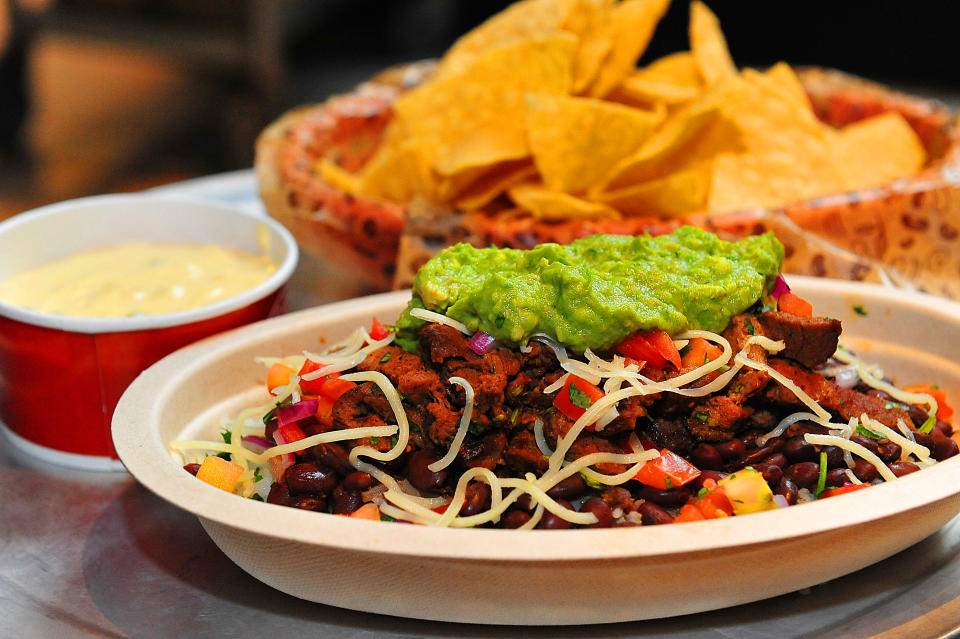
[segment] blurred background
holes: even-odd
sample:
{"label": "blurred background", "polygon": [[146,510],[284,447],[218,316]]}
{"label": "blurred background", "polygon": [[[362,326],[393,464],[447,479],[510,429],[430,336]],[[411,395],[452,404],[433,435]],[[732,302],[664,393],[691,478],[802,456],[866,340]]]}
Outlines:
{"label": "blurred background", "polygon": [[[462,33],[510,3],[503,0],[0,0],[0,219],[43,203],[95,193],[137,190],[184,179],[251,166],[256,134],[286,109],[346,90],[386,66],[439,55]],[[833,67],[874,79],[916,94],[940,99],[955,109],[960,108],[960,74],[957,63],[955,2],[776,2],[708,0],[720,19],[734,57],[739,66],[767,66],[777,61]],[[676,0],[661,24],[644,59],[687,48],[687,2]]]}

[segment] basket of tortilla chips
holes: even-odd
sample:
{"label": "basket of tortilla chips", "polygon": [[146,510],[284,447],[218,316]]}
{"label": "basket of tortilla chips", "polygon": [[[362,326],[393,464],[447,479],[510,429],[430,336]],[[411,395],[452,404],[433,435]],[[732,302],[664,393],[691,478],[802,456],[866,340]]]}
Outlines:
{"label": "basket of tortilla chips", "polygon": [[690,5],[689,48],[636,68],[669,0],[521,0],[460,38],[440,60],[390,70],[342,96],[286,114],[266,130],[258,141],[256,166],[262,195],[269,212],[289,226],[305,249],[373,290],[405,285],[416,268],[439,248],[458,241],[525,248],[546,241],[566,242],[591,233],[663,233],[681,224],[695,224],[732,237],[773,229],[788,247],[785,270],[850,279],[898,277],[937,293],[960,297],[958,234],[960,227],[960,134],[955,117],[942,106],[837,72],[812,69],[796,71],[782,62],[762,71],[735,67],[715,15],[700,1]]}

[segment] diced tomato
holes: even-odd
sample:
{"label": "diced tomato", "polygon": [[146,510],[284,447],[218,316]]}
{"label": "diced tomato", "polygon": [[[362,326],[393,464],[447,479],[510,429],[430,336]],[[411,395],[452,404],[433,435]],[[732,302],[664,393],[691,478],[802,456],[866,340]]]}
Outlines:
{"label": "diced tomato", "polygon": [[316,379],[307,380],[301,379],[307,374],[320,369],[326,365],[307,359],[297,374],[301,377],[300,386],[303,392],[319,395],[324,385],[328,379],[339,377],[340,373],[331,373]]}
{"label": "diced tomato", "polygon": [[682,368],[697,367],[701,366],[710,361],[717,359],[723,352],[721,348],[702,338],[692,338],[689,343],[686,351],[681,358]]}
{"label": "diced tomato", "polygon": [[577,376],[569,374],[562,388],[554,399],[554,406],[562,413],[570,419],[575,421],[581,417],[591,405],[604,396],[603,391],[596,386]]}
{"label": "diced tomato", "polygon": [[707,493],[697,498],[694,504],[706,519],[722,518],[732,516],[733,512],[733,507],[722,488],[717,487],[712,489],[709,488]]}
{"label": "diced tomato", "polygon": [[327,379],[321,388],[320,393],[323,396],[333,400],[337,399],[346,392],[356,386],[356,383],[332,377]]}
{"label": "diced tomato", "polygon": [[272,392],[273,389],[289,384],[290,378],[295,372],[293,369],[280,363],[274,363],[268,371],[267,378],[267,389]]}
{"label": "diced tomato", "polygon": [[798,296],[789,292],[780,294],[778,301],[778,310],[782,312],[804,317],[811,317],[813,311],[812,306],[809,302]]}
{"label": "diced tomato", "polygon": [[322,424],[327,427],[332,427],[333,423],[332,411],[335,400],[322,396],[317,397],[318,405],[315,414],[316,419]]}
{"label": "diced tomato", "polygon": [[685,504],[681,509],[677,517],[674,518],[674,523],[704,520],[705,518],[700,509],[695,504]]}
{"label": "diced tomato", "polygon": [[955,411],[947,402],[946,394],[944,390],[928,384],[919,384],[904,387],[903,390],[907,392],[927,394],[933,396],[937,403],[938,409],[936,416],[939,420],[949,421]]}
{"label": "diced tomato", "polygon": [[664,447],[660,452],[660,457],[650,460],[640,468],[634,478],[639,482],[662,490],[666,490],[682,486],[700,475],[700,471],[688,461]]}
{"label": "diced tomato", "polygon": [[306,435],[296,423],[290,423],[278,427],[274,435],[274,440],[279,444],[284,444],[291,443],[305,439]]}
{"label": "diced tomato", "polygon": [[378,341],[384,339],[390,335],[390,331],[387,329],[374,317],[372,320],[372,325],[369,334],[372,339]]}
{"label": "diced tomato", "polygon": [[644,361],[649,366],[655,368],[663,368],[668,362],[678,369],[681,365],[681,359],[678,351],[669,335],[665,331],[657,329],[637,333],[629,337],[614,348],[615,352],[632,359]]}
{"label": "diced tomato", "polygon": [[822,499],[844,494],[866,488],[870,487],[872,484],[867,483],[859,484],[853,484],[852,483],[844,485],[844,486],[823,491],[818,498]]}

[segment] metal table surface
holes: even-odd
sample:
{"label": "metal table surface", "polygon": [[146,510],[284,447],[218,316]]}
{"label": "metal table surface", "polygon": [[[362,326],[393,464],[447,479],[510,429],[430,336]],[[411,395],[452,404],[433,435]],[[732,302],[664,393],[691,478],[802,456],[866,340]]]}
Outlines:
{"label": "metal table surface", "polygon": [[[960,517],[926,540],[878,564],[807,590],[733,608],[668,619],[606,625],[531,628],[465,625],[396,618],[340,609],[297,599],[268,587],[242,571],[219,551],[194,517],[152,495],[124,473],[92,473],[58,468],[23,456],[6,441],[0,443],[0,638],[142,637],[309,636],[337,638],[402,637],[706,637],[754,639],[792,637],[851,638],[861,637],[908,638],[960,637]],[[226,200],[260,211],[252,172],[246,171],[176,185],[167,191]],[[291,307],[298,308],[321,301],[309,286],[311,264],[305,263],[291,281]],[[691,587],[725,587],[722,583],[703,585],[691,574]]]}

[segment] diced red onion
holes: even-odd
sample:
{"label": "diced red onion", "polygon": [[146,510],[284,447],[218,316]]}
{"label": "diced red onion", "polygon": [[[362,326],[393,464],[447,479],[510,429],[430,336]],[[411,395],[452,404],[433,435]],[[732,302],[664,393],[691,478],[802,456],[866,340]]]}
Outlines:
{"label": "diced red onion", "polygon": [[495,338],[483,331],[479,330],[472,335],[468,341],[468,346],[478,355],[483,355],[489,351],[495,342]]}
{"label": "diced red onion", "polygon": [[242,442],[243,446],[254,453],[261,454],[269,448],[273,447],[273,443],[263,437],[252,435],[242,437]]}
{"label": "diced red onion", "polygon": [[775,494],[773,497],[773,501],[777,506],[779,508],[785,508],[789,507],[789,503],[784,495],[780,494]]}
{"label": "diced red onion", "polygon": [[[281,479],[286,469],[296,463],[296,456],[292,453],[287,453],[274,456],[269,459],[269,464],[274,478],[277,482]],[[282,445],[292,442],[285,435],[282,429],[279,429],[274,432],[273,437],[277,445]],[[315,405],[318,400],[306,400],[308,402],[312,401]],[[292,408],[298,405],[294,405],[281,408]],[[307,402],[300,402],[302,404]]]}
{"label": "diced red onion", "polygon": [[790,288],[781,274],[779,273],[771,290],[771,296],[774,300],[778,300],[781,294],[790,292]]}
{"label": "diced red onion", "polygon": [[842,369],[835,375],[834,380],[838,387],[847,389],[852,388],[859,383],[860,379],[857,369],[852,367]]}
{"label": "diced red onion", "polygon": [[316,398],[309,400],[305,400],[286,406],[282,406],[277,409],[278,425],[282,426],[287,424],[292,423],[315,414],[317,410],[319,402]]}

